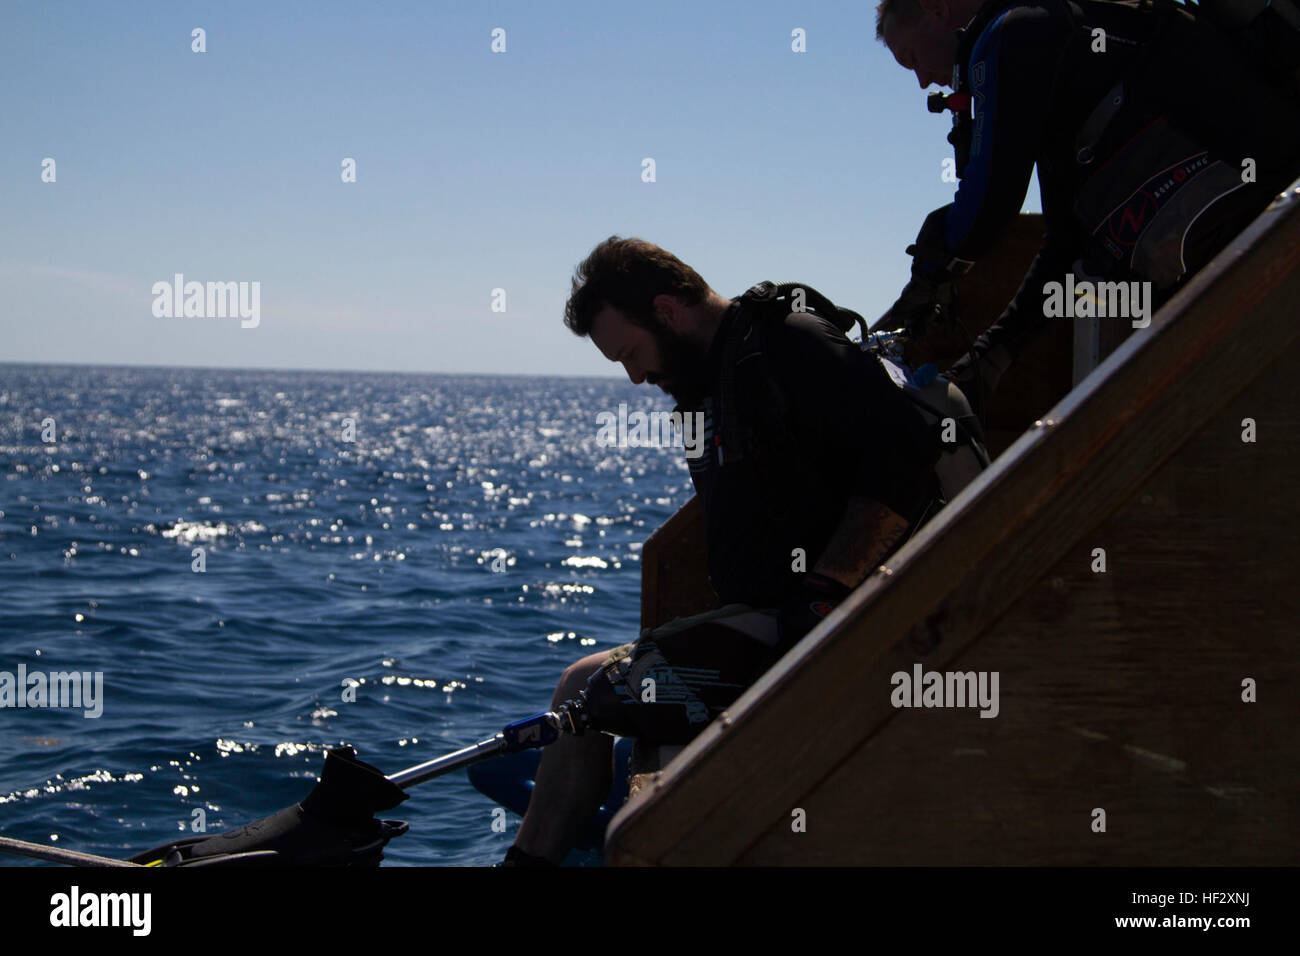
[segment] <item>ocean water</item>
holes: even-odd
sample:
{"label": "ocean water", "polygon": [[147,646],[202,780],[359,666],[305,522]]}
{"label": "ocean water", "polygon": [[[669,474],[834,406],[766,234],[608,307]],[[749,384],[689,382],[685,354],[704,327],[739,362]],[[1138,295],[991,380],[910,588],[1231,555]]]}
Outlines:
{"label": "ocean water", "polygon": [[[102,716],[87,718],[83,709],[0,708],[0,834],[119,857],[187,834],[200,808],[209,833],[241,824],[299,801],[314,785],[325,749],[346,743],[387,773],[488,737],[510,721],[547,708],[559,672],[575,658],[634,638],[639,624],[640,545],[692,492],[680,449],[603,447],[597,443],[597,412],[670,407],[660,391],[602,379],[0,365],[0,670],[103,672]],[[492,832],[492,804],[458,773],[413,788],[409,801],[382,816],[408,820],[412,829],[386,850],[387,865],[486,865],[501,859],[519,820],[511,817],[507,834]],[[344,702],[344,681],[357,681],[355,702]]]}

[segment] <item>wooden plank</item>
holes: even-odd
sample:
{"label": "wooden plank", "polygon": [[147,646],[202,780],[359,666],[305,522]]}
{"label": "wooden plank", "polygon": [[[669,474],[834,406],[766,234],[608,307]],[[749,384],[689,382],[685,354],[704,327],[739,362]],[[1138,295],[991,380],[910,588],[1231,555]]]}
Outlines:
{"label": "wooden plank", "polygon": [[716,596],[709,585],[706,549],[701,508],[697,497],[693,497],[649,537],[642,548],[642,593],[641,620],[642,628],[651,628],[678,617],[687,616],[710,609],[716,604]]}
{"label": "wooden plank", "polygon": [[1057,406],[1042,426],[1027,434],[877,574],[668,766],[652,791],[622,808],[607,835],[607,857],[616,863],[623,854],[660,864],[737,862],[825,779],[899,715],[888,703],[887,675],[922,658],[929,669],[946,670],[1068,551],[1124,503],[1212,416],[1294,340],[1294,303],[1300,295],[1300,220],[1287,204],[1276,204],[1173,299],[1147,329],[1129,338],[1095,375]]}
{"label": "wooden plank", "polygon": [[[988,721],[967,710],[902,711],[802,800],[808,830],[794,834],[787,823],[774,824],[740,858],[741,863],[971,864],[1248,865],[1293,863],[1300,845],[1300,816],[1293,811],[1300,779],[1300,660],[1292,622],[1300,619],[1300,594],[1294,586],[1300,543],[1294,532],[1300,512],[1289,464],[1300,459],[1300,413],[1285,375],[1265,375],[1196,434],[1122,510],[1074,547],[951,667],[1000,672],[1000,714]],[[1241,442],[1241,420],[1255,417],[1265,437],[1255,446]],[[1258,704],[1242,703],[1240,681],[1250,675],[1262,690]],[[1091,832],[1092,808],[1107,810],[1107,834]],[[1093,573],[1093,547],[1106,548],[1107,571]],[[1300,361],[1300,343],[1294,343],[1274,369]]]}

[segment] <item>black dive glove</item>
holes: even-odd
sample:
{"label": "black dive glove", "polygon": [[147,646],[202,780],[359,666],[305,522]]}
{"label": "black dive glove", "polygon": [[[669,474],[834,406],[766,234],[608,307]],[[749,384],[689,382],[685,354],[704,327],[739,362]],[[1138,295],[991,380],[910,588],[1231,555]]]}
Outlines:
{"label": "black dive glove", "polygon": [[799,595],[785,604],[779,611],[777,620],[779,641],[777,647],[778,654],[784,654],[826,617],[851,593],[852,589],[832,578],[815,572],[809,572],[804,578]]}
{"label": "black dive glove", "polygon": [[[981,352],[968,352],[955,362],[945,374],[950,381],[955,382],[973,406],[981,406],[994,391],[1001,377],[1012,362],[1012,356],[1005,346],[998,345]],[[976,408],[977,412],[983,414],[983,408]]]}
{"label": "black dive glove", "polygon": [[913,259],[911,278],[889,312],[893,325],[904,328],[913,340],[920,341],[926,339],[934,329],[947,323],[950,319],[954,294],[953,278],[968,271],[972,263],[950,256],[945,249],[943,238],[946,216],[950,206],[945,206],[928,215],[914,243],[905,250]]}
{"label": "black dive glove", "polygon": [[932,330],[947,323],[951,312],[953,289],[950,281],[937,281],[915,275],[906,285],[899,298],[890,308],[891,323],[904,329],[913,341],[922,341],[928,338]]}

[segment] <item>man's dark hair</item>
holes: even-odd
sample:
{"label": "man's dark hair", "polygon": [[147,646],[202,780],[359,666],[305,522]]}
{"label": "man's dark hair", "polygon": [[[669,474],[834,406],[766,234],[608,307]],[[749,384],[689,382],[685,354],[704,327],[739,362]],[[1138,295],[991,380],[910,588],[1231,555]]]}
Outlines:
{"label": "man's dark hair", "polygon": [[887,17],[897,24],[906,25],[913,23],[919,19],[922,12],[918,0],[882,0],[877,7],[876,38],[884,41],[884,24]]}
{"label": "man's dark hair", "polygon": [[589,336],[594,316],[605,307],[614,308],[640,326],[655,330],[659,325],[652,306],[654,297],[661,294],[674,295],[690,306],[703,302],[710,288],[697,272],[667,251],[642,239],[612,236],[595,247],[576,269],[572,282],[572,291],[565,307],[565,325],[579,336]]}

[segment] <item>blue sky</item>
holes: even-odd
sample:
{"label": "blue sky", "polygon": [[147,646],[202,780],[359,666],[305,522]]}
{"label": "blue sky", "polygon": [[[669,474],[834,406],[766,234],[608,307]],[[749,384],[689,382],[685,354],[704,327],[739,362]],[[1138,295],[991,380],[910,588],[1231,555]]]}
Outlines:
{"label": "blue sky", "polygon": [[[612,234],[642,236],[678,254],[728,297],[763,279],[803,281],[873,318],[888,307],[907,278],[906,247],[928,211],[950,201],[955,186],[940,179],[949,121],[926,113],[923,92],[874,38],[874,5],[866,2],[446,3],[31,3],[7,4],[0,39],[1,125],[7,146],[0,155],[0,361],[606,375],[619,371],[561,325],[571,270],[598,241]],[[261,282],[261,324],[243,329],[237,319],[154,317],[152,285],[178,273],[188,280]],[[357,160],[357,183],[339,179],[344,157]],[[206,30],[207,53],[191,52],[193,28]],[[793,29],[806,30],[807,53],[791,52]],[[491,31],[505,29],[506,53],[491,52]],[[57,182],[40,181],[44,158],[55,159]],[[641,182],[645,157],[655,159],[657,182]],[[506,290],[506,312],[490,310],[495,287]],[[1026,208],[1038,209],[1036,180]]]}

